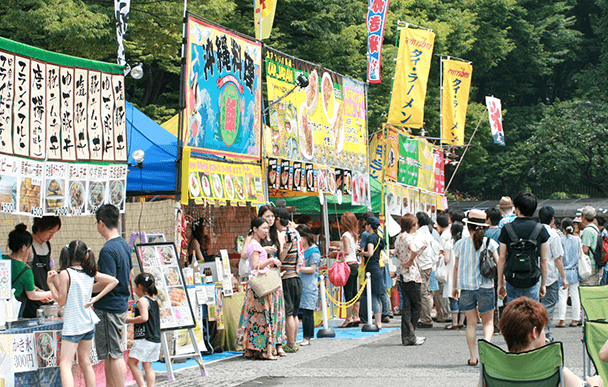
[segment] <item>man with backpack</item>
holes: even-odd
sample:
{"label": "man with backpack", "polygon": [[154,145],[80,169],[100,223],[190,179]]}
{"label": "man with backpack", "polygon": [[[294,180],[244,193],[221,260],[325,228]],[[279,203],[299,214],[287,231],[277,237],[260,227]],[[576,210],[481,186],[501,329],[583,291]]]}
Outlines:
{"label": "man with backpack", "polygon": [[601,251],[597,251],[597,246],[599,231],[597,225],[593,222],[597,214],[595,209],[590,206],[584,206],[581,211],[581,222],[584,228],[581,233],[581,237],[583,249],[583,253],[589,256],[592,266],[592,275],[588,278],[581,281],[581,285],[588,285],[595,286],[599,284],[603,273],[601,266],[600,268],[601,261],[595,253]]}
{"label": "man with backpack", "polygon": [[498,274],[498,291],[500,297],[508,302],[522,296],[537,300],[545,296],[548,265],[547,260],[549,234],[543,226],[531,219],[537,207],[536,197],[530,192],[521,191],[515,197],[513,201],[515,209],[516,219],[502,228],[499,238],[500,246],[499,260],[497,264]]}

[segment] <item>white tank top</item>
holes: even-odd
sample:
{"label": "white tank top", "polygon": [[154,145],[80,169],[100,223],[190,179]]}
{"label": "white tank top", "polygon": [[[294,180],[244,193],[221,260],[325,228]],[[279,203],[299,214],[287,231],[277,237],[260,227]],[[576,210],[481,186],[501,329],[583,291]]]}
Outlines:
{"label": "white tank top", "polygon": [[356,251],[356,247],[354,238],[351,234],[351,233],[347,231],[342,235],[344,236],[348,239],[349,243],[349,248],[350,252],[345,257],[345,262],[348,263],[353,263],[357,262]]}
{"label": "white tank top", "polygon": [[94,277],[90,277],[81,269],[68,268],[67,270],[70,280],[67,298],[64,308],[64,321],[62,335],[69,336],[80,335],[89,332],[94,329],[99,320],[97,316],[93,311],[91,307],[85,309],[84,306],[91,298],[94,281]]}

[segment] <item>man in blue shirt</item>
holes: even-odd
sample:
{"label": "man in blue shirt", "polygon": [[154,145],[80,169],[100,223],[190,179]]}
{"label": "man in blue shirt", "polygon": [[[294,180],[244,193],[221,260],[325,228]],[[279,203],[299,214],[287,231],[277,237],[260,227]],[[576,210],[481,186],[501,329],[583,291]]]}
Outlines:
{"label": "man in blue shirt", "polygon": [[126,379],[126,367],[121,346],[123,331],[125,327],[128,307],[130,275],[132,269],[131,254],[131,249],[127,242],[121,237],[118,228],[119,212],[118,208],[110,204],[103,204],[96,212],[96,222],[98,231],[104,238],[106,242],[100,251],[98,261],[98,271],[118,279],[119,283],[116,287],[100,300],[94,304],[94,310],[100,319],[95,332],[95,341],[98,359],[104,360],[105,366],[106,385],[112,387],[123,387]]}

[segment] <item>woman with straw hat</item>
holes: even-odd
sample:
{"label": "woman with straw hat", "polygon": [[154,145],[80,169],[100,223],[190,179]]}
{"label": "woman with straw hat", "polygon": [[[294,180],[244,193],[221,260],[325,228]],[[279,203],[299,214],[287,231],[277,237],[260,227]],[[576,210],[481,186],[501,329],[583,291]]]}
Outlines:
{"label": "woman with straw hat", "polygon": [[476,354],[476,327],[480,313],[485,341],[490,341],[494,332],[493,321],[493,313],[495,306],[495,300],[494,279],[482,276],[480,270],[480,254],[486,249],[491,252],[496,263],[498,259],[498,245],[495,241],[484,236],[485,231],[488,226],[486,212],[474,209],[469,212],[465,222],[470,234],[469,238],[464,238],[457,242],[452,252],[455,258],[454,267],[454,281],[452,293],[454,299],[459,300],[460,310],[464,312],[467,320],[466,338],[471,358],[466,363],[471,366],[475,366],[478,362]]}

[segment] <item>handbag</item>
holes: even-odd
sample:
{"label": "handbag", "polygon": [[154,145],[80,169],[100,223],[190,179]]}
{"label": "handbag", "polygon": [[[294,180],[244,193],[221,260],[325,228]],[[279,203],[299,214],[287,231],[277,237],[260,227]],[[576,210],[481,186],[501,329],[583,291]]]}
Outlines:
{"label": "handbag", "polygon": [[[350,275],[350,268],[344,260],[345,256],[344,251],[338,253],[336,260],[328,270],[328,277],[330,281],[334,286],[339,287],[344,286],[347,282]],[[342,259],[340,259],[340,255],[342,255]]]}
{"label": "handbag", "polygon": [[265,273],[259,273],[259,263],[257,269],[257,274],[253,275],[247,282],[253,290],[258,297],[262,297],[267,295],[275,291],[281,287],[281,277],[279,272],[277,268],[272,268],[268,269]]}
{"label": "handbag", "polygon": [[448,280],[448,268],[445,263],[444,258],[443,256],[440,256],[438,267],[435,273],[435,279],[440,283],[446,283]]}
{"label": "handbag", "polygon": [[589,278],[592,274],[592,270],[591,261],[588,255],[584,254],[581,249],[581,251],[578,260],[578,271],[579,277],[583,280],[585,280]]}
{"label": "handbag", "polygon": [[497,268],[495,260],[492,252],[488,248],[488,238],[484,238],[482,246],[482,250],[480,254],[480,260],[479,264],[480,274],[484,277],[490,279],[496,278],[497,274]]}

